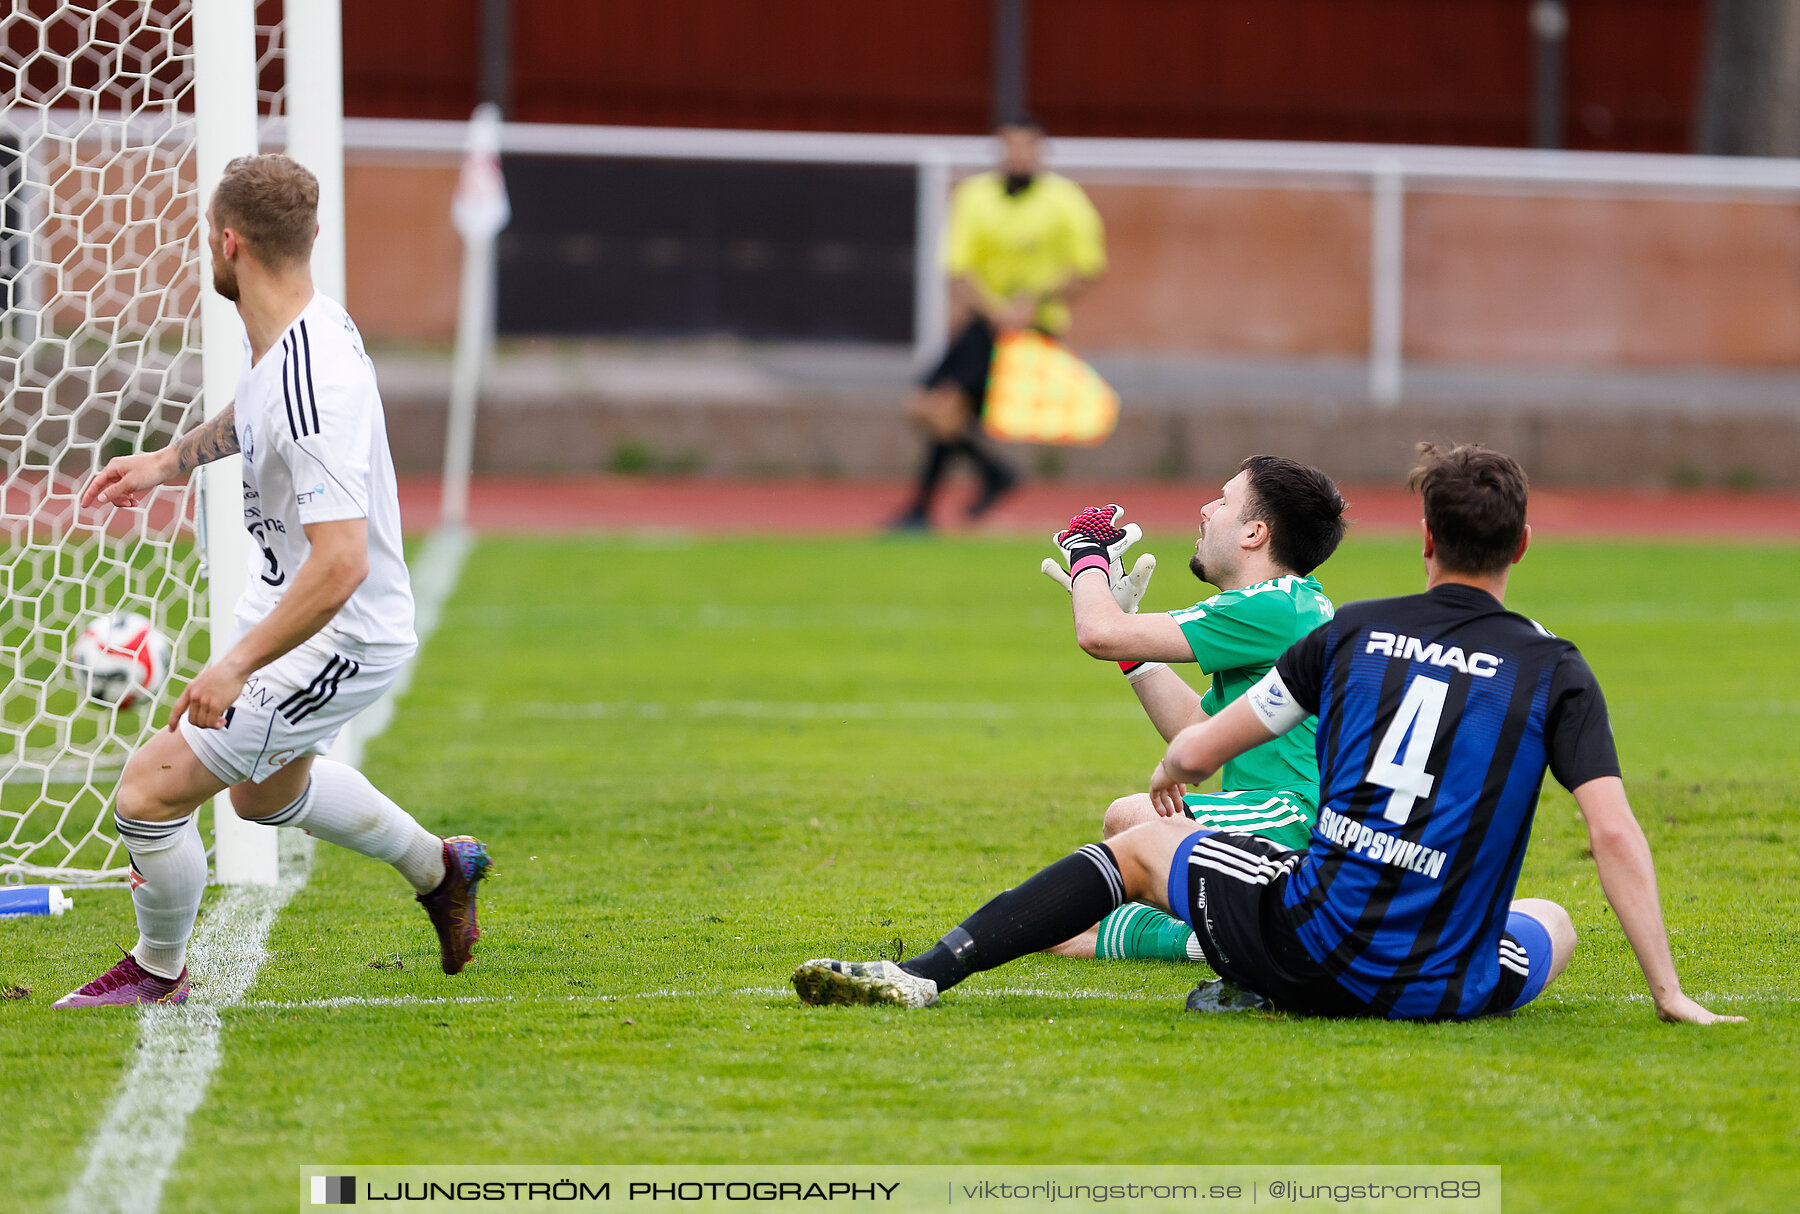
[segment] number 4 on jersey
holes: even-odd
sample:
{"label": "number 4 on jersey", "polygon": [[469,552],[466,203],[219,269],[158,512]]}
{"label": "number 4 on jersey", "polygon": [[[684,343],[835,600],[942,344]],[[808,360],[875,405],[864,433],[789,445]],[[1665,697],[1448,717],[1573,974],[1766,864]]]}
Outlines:
{"label": "number 4 on jersey", "polygon": [[[1436,779],[1424,770],[1437,733],[1449,686],[1447,682],[1416,675],[1408,685],[1396,714],[1379,744],[1366,777],[1369,783],[1392,789],[1384,813],[1385,818],[1400,825],[1407,821],[1415,800],[1431,794]],[[1399,754],[1404,739],[1404,755]]]}

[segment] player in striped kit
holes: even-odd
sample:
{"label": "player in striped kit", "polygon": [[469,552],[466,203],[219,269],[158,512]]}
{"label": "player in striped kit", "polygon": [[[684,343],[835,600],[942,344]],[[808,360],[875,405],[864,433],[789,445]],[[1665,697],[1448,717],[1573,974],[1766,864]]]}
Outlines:
{"label": "player in striped kit", "polygon": [[309,171],[283,155],[232,160],[213,196],[208,216],[214,288],[237,305],[247,336],[247,353],[232,405],[161,451],[112,459],[85,490],[83,506],[135,507],[149,491],[214,460],[241,453],[245,527],[258,542],[236,614],[237,635],[183,691],[162,730],[128,760],[116,792],[115,821],[131,856],[132,899],[140,933],[136,946],[111,970],[55,1003],[60,1008],[183,1002],[188,991],[185,955],[206,878],[206,854],[195,819],[198,808],[226,788],[240,817],[269,825],[289,825],[393,865],[411,883],[436,931],[445,973],[461,971],[477,937],[477,888],[490,864],[479,840],[434,836],[352,767],[322,758],[349,719],[381,697],[416,648],[411,591],[402,552],[399,507],[380,396],[356,327],[339,304],[314,291],[308,261],[317,229],[318,182]]}
{"label": "player in striped kit", "polygon": [[[1426,594],[1350,605],[1289,650],[1257,684],[1212,719],[1178,733],[1152,776],[1151,798],[1160,817],[1067,857],[989,902],[926,952],[903,963],[808,961],[793,976],[804,1002],[927,1005],[963,978],[1056,942],[1129,898],[1151,901],[1192,922],[1214,969],[1283,1009],[1318,1015],[1434,1020],[1511,1013],[1534,999],[1567,965],[1577,942],[1570,916],[1553,901],[1512,898],[1545,769],[1571,790],[1584,817],[1601,882],[1664,1020],[1709,1024],[1728,1021],[1683,994],[1670,953],[1650,852],[1624,793],[1603,695],[1576,648],[1502,606],[1509,573],[1528,545],[1526,475],[1511,458],[1473,445],[1442,452],[1426,444],[1412,483],[1423,495]],[[1321,773],[1321,814],[1307,850],[1289,851],[1259,837],[1196,829],[1183,813],[1183,787],[1316,714]]]}

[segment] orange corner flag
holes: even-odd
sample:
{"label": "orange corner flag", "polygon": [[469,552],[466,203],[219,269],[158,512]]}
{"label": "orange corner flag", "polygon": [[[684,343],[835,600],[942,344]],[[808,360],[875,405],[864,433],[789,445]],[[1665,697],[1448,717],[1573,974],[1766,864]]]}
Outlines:
{"label": "orange corner flag", "polygon": [[1119,412],[1119,396],[1093,368],[1051,338],[1032,330],[1001,335],[996,342],[983,417],[984,428],[990,436],[1005,441],[1085,446],[1103,442],[1116,428]]}

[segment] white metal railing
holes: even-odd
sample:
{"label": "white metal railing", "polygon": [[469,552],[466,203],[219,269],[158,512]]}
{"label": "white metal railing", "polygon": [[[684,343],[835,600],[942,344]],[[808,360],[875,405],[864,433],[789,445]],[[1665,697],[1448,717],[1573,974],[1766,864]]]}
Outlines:
{"label": "white metal railing", "polygon": [[[1800,160],[1733,157],[1333,143],[1208,140],[1057,138],[1050,141],[1049,158],[1055,167],[1079,174],[1191,174],[1221,185],[1243,178],[1330,182],[1371,193],[1369,389],[1372,399],[1388,405],[1400,398],[1404,336],[1405,196],[1411,192],[1442,191],[1560,196],[1615,192],[1688,199],[1741,195],[1800,195]],[[764,131],[512,123],[503,125],[502,151],[519,154],[913,166],[918,172],[915,316],[915,350],[922,360],[942,339],[946,293],[941,248],[945,203],[954,173],[992,164],[994,151],[990,137]],[[344,147],[352,152],[462,154],[468,124],[457,121],[351,118],[344,121]],[[91,130],[95,116],[51,111],[11,119]],[[263,142],[279,146],[284,137],[280,121],[263,123]]]}
{"label": "white metal railing", "polygon": [[[1146,172],[1258,178],[1334,179],[1371,192],[1369,395],[1377,404],[1392,405],[1401,397],[1404,335],[1405,197],[1409,191],[1442,190],[1558,195],[1616,191],[1688,198],[1738,194],[1800,194],[1800,160],[1358,144],[1193,140],[1061,138],[1050,141],[1049,158],[1055,166],[1078,174]],[[503,128],[502,150],[522,154],[905,165],[918,169],[915,271],[915,356],[928,360],[945,330],[946,285],[941,252],[945,205],[953,172],[989,165],[995,153],[989,137],[789,132],[510,123]],[[464,123],[361,119],[346,122],[346,145],[353,150],[456,153],[462,146]]]}

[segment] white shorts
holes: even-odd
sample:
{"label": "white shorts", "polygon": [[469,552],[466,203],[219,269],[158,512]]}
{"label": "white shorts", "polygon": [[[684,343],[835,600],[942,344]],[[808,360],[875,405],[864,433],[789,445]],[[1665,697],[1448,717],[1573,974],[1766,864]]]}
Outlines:
{"label": "white shorts", "polygon": [[350,659],[336,650],[328,638],[317,635],[249,677],[221,729],[204,729],[194,726],[184,715],[179,724],[181,734],[202,764],[226,784],[260,783],[298,757],[326,755],[343,727],[389,689],[408,658],[380,661]]}

